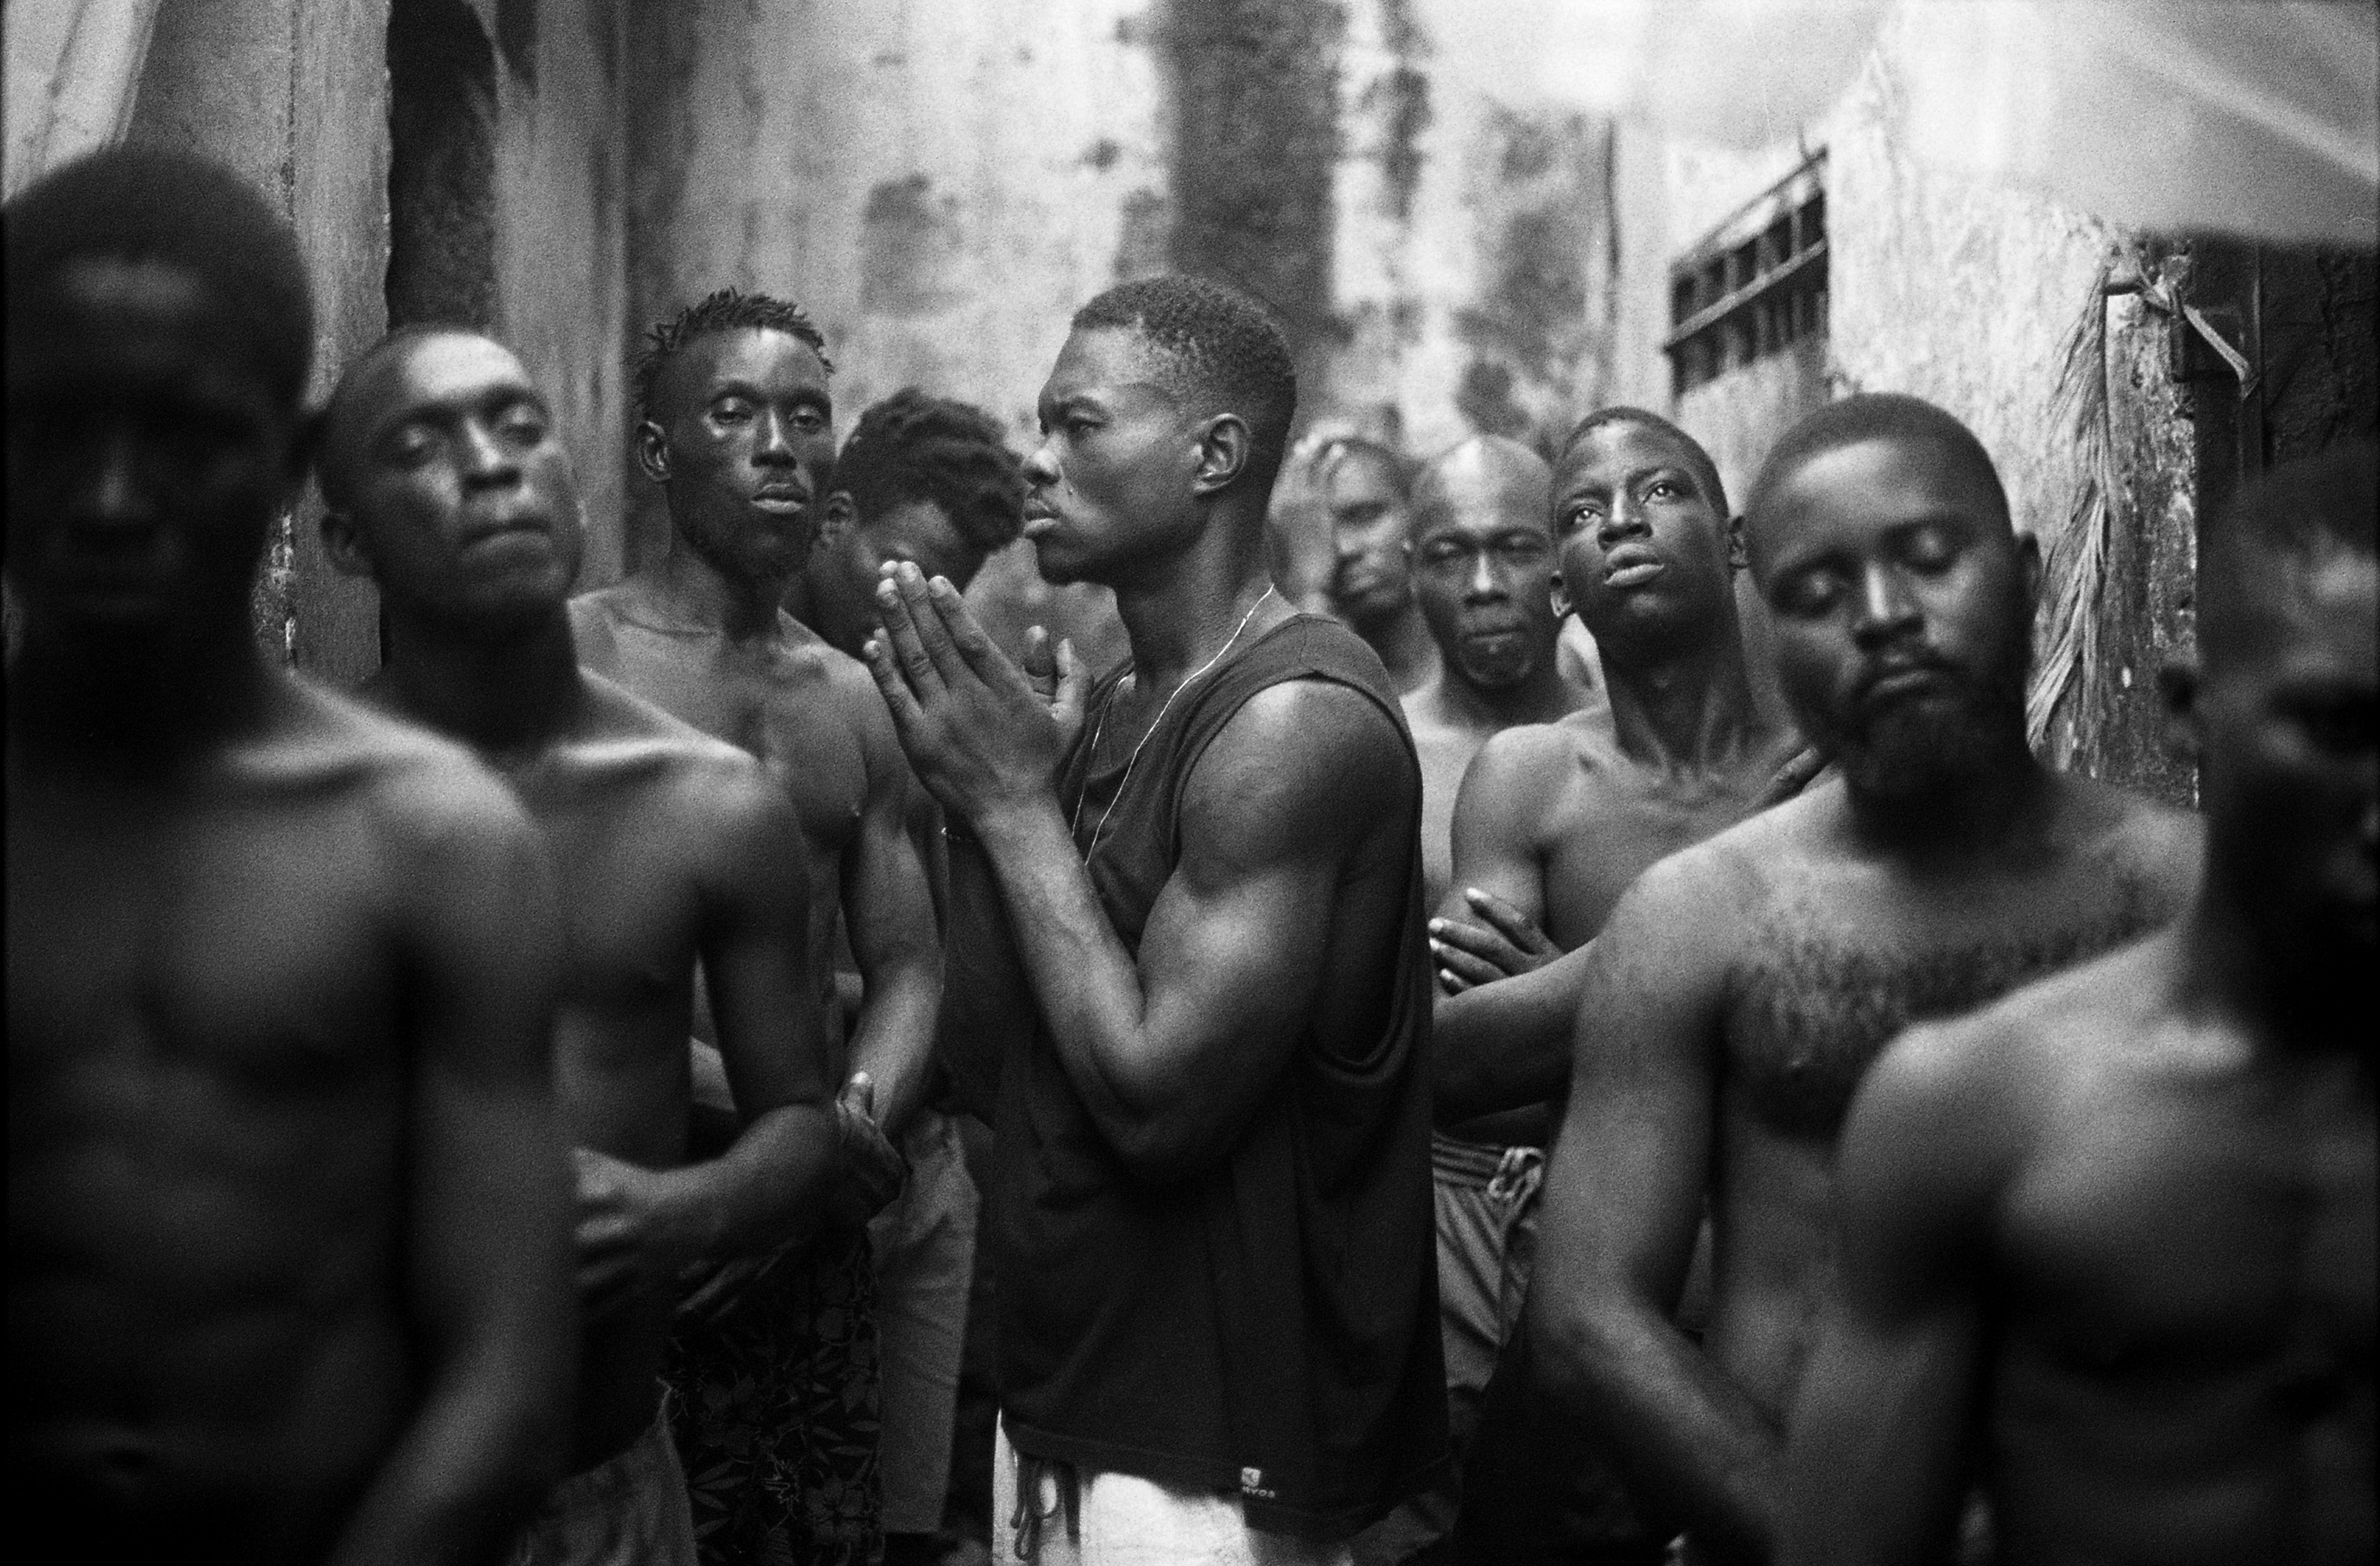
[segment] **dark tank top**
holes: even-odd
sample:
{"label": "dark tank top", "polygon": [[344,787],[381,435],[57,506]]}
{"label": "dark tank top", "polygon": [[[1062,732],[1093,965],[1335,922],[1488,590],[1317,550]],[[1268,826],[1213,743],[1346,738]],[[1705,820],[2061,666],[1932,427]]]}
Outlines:
{"label": "dark tank top", "polygon": [[1249,698],[1286,680],[1327,680],[1362,693],[1397,732],[1413,778],[1406,911],[1397,929],[1396,988],[1382,1035],[1354,1058],[1328,1050],[1309,1033],[1225,1158],[1186,1179],[1157,1184],[1130,1172],[1099,1134],[1042,1025],[1003,1065],[993,1213],[1003,1418],[1013,1443],[1026,1455],[1238,1495],[1253,1526],[1326,1539],[1351,1536],[1429,1476],[1447,1446],[1430,1180],[1427,1044],[1430,1002],[1418,844],[1419,775],[1398,699],[1375,653],[1338,623],[1299,614],[1183,687],[1131,767],[1124,759],[1092,772],[1092,732],[1123,672],[1111,673],[1090,694],[1090,722],[1062,767],[1059,790],[1080,851],[1099,833],[1088,870],[1110,922],[1130,952],[1179,856],[1178,817],[1185,784],[1206,747]]}

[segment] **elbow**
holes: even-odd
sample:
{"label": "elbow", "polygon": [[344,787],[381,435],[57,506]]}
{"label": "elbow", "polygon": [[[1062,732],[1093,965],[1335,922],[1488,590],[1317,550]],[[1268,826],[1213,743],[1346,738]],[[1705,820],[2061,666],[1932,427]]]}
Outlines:
{"label": "elbow", "polygon": [[1610,1404],[1618,1389],[1625,1382],[1627,1367],[1644,1350],[1627,1303],[1591,1282],[1584,1288],[1532,1287],[1525,1308],[1536,1373],[1543,1392],[1560,1405],[1584,1412]]}

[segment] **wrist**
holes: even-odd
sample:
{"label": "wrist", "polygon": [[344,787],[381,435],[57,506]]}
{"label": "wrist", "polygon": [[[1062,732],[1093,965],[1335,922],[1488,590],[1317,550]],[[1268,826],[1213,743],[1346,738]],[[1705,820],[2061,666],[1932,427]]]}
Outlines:
{"label": "wrist", "polygon": [[989,854],[1027,844],[1054,822],[1062,834],[1063,825],[1058,815],[1054,795],[1044,790],[1007,796],[988,802],[970,820],[971,841]]}

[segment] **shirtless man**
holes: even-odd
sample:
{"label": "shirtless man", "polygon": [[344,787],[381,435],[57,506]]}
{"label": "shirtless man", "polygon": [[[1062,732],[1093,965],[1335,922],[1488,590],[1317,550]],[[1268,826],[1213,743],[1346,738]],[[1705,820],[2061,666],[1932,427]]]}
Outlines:
{"label": "shirtless man", "polygon": [[1415,600],[1439,654],[1437,673],[1403,700],[1424,778],[1423,843],[1426,900],[1433,909],[1443,902],[1451,878],[1451,821],[1464,770],[1489,736],[1515,726],[1550,723],[1585,705],[1588,694],[1565,677],[1557,657],[1560,617],[1553,607],[1554,547],[1546,463],[1525,446],[1502,437],[1476,435],[1427,464],[1414,485],[1412,582]]}
{"label": "shirtless man", "polygon": [[[622,1559],[590,1552],[604,1538],[639,1560],[691,1566],[695,1553],[685,1477],[656,1402],[680,1270],[705,1258],[773,1249],[813,1217],[836,1149],[823,1016],[807,972],[808,882],[798,821],[752,756],[690,728],[577,664],[565,603],[585,547],[575,479],[543,399],[512,354],[483,335],[419,327],[395,335],[348,369],[327,413],[321,461],[324,540],[335,565],[377,581],[391,636],[391,659],[360,694],[385,710],[461,741],[507,781],[542,832],[562,892],[565,973],[554,1038],[563,1130],[575,1150],[581,1332],[575,1435],[567,1473],[532,1529],[526,1558],[538,1563]],[[687,1161],[690,1015],[697,958],[710,991],[720,1051],[747,1125],[722,1158]]]}
{"label": "shirtless man", "polygon": [[[695,727],[755,753],[792,798],[811,853],[810,971],[831,1009],[837,928],[844,933],[865,985],[843,1071],[871,1081],[878,1123],[894,1137],[924,1094],[941,988],[941,945],[925,872],[904,822],[910,774],[866,671],[779,607],[809,552],[834,455],[829,367],[817,329],[791,304],[726,289],[715,293],[656,330],[638,377],[643,419],[635,436],[639,467],[665,495],[674,527],[670,552],[653,567],[570,604],[578,653],[585,664]],[[863,1560],[878,1548],[877,1502],[854,1511],[770,1501],[788,1485],[801,1497],[876,1490],[872,1274],[864,1231],[839,1229],[811,1263],[773,1269],[778,1294],[748,1301],[713,1332],[680,1334],[678,1377],[717,1394],[682,1398],[679,1434],[692,1470],[735,1475],[706,1492],[698,1480],[698,1511],[724,1510],[734,1522],[704,1537],[724,1558],[772,1549],[776,1533],[804,1560]],[[766,1365],[769,1389],[752,1392],[751,1365]]]}
{"label": "shirtless man", "polygon": [[261,198],[217,164],[153,150],[116,149],[59,170],[6,206],[7,570],[25,621],[8,681],[7,817],[9,1514],[20,1546],[79,1560],[390,1563],[490,1560],[561,1468],[573,1347],[565,1160],[554,1132],[548,1038],[560,968],[553,889],[533,829],[501,786],[458,747],[316,690],[259,657],[249,590],[269,529],[301,481],[311,310],[295,237]]}
{"label": "shirtless man", "polygon": [[2380,939],[2380,673],[2376,673],[2375,452],[2362,444],[2277,471],[2202,537],[2198,633],[2204,673],[2168,678],[2200,757],[2208,839],[2204,881],[2175,928],[1955,1024],[1912,1030],[1880,1059],[1852,1106],[1840,1159],[1841,1283],[1794,1413],[1787,1560],[1822,1566],[1939,1560],[1970,1482],[1984,1477],[2004,1561],[2190,1566],[2369,1562],[2374,1559],[2375,1136],[2374,977]]}
{"label": "shirtless man", "polygon": [[1412,576],[1412,473],[1407,460],[1388,447],[1353,435],[1329,443],[1315,457],[1332,540],[1334,565],[1329,590],[1330,609],[1354,628],[1380,657],[1401,696],[1420,689],[1437,673],[1438,650],[1416,601]]}
{"label": "shirtless man", "polygon": [[953,819],[954,992],[1006,1034],[992,1232],[999,1252],[1004,1489],[1023,1495],[1018,1555],[1051,1566],[1136,1549],[1214,1560],[1345,1561],[1345,1539],[1421,1482],[1442,1457],[1444,1402],[1431,1277],[1424,1049],[1429,976],[1420,929],[1417,765],[1379,660],[1336,621],[1294,613],[1268,584],[1265,505],[1294,408],[1294,371],[1279,330],[1250,300],[1212,283],[1162,276],[1113,288],[1081,310],[1038,403],[1045,441],[1027,461],[1026,529],[1047,576],[1111,584],[1132,639],[1133,660],[1090,691],[1062,646],[1054,705],[986,639],[950,586],[900,564],[879,593],[887,629],[868,659],[912,761]]}
{"label": "shirtless man", "polygon": [[[886,1536],[885,1566],[938,1560],[953,1456],[952,1441],[979,1209],[978,1194],[967,1172],[956,1116],[963,1103],[990,1118],[997,1078],[961,1080],[954,1069],[981,1051],[938,1050],[932,1090],[905,1125],[900,1144],[911,1174],[900,1196],[869,1224],[876,1273],[881,1393],[880,1455]],[[1017,539],[1025,491],[1020,464],[990,414],[909,388],[866,409],[844,441],[824,507],[825,522],[791,608],[834,647],[856,659],[880,623],[874,592],[886,562],[908,561],[965,591],[989,555]],[[940,810],[922,788],[913,794],[913,828],[937,877],[942,864]],[[988,1484],[990,1441],[967,1456]]]}
{"label": "shirtless man", "polygon": [[[1468,1421],[1479,1428],[1475,1483],[1468,1485],[1458,1546],[1467,1558],[1508,1560],[1529,1548],[1624,1560],[1658,1553],[1661,1544],[1617,1502],[1562,1513],[1540,1471],[1562,1471],[1616,1499],[1606,1459],[1531,1408],[1524,1396],[1528,1347],[1512,1343],[1532,1263],[1545,1145],[1566,1075],[1586,946],[1628,883],[1651,863],[1730,826],[1799,786],[1813,768],[1795,734],[1766,718],[1754,698],[1733,585],[1742,563],[1740,528],[1715,468],[1700,445],[1664,418],[1618,406],[1583,419],[1558,459],[1549,513],[1560,549],[1559,605],[1587,625],[1602,651],[1609,705],[1544,726],[1510,728],[1486,744],[1465,780],[1455,824],[1458,880],[1433,923],[1443,989],[1437,1010],[1440,1288],[1449,1306],[1450,1378],[1467,1378]],[[1464,1352],[1454,1352],[1457,1299],[1466,1300]]]}
{"label": "shirtless man", "polygon": [[[1438,674],[1403,701],[1423,775],[1422,846],[1427,905],[1439,905],[1451,880],[1451,822],[1463,771],[1483,743],[1501,729],[1552,722],[1584,704],[1586,693],[1565,678],[1559,665],[1548,467],[1527,446],[1499,437],[1480,436],[1463,442],[1426,467],[1414,483],[1414,591],[1440,654]],[[1498,1184],[1501,1149],[1432,1138],[1441,1319],[1453,1449],[1459,1463],[1503,1333],[1500,1319],[1503,1185]],[[1357,1548],[1359,1561],[1407,1560],[1451,1528],[1458,1497],[1452,1472],[1444,1483],[1409,1499],[1367,1534]]]}
{"label": "shirtless man", "polygon": [[1556,466],[1551,513],[1561,567],[1555,579],[1560,604],[1591,630],[1604,662],[1609,710],[1505,732],[1487,742],[1467,772],[1453,825],[1457,894],[1443,897],[1432,927],[1443,990],[1436,1019],[1438,1123],[1475,1140],[1492,1128],[1506,1141],[1540,1145],[1551,1123],[1546,1106],[1565,1090],[1585,948],[1628,885],[1648,866],[1796,792],[1815,770],[1815,754],[1756,709],[1732,581],[1744,562],[1741,532],[1715,467],[1698,442],[1648,410],[1618,406],[1591,415],[1574,430]]}
{"label": "shirtless man", "polygon": [[[1749,508],[1750,564],[1774,618],[1780,685],[1803,727],[1842,774],[1648,869],[1621,898],[1593,943],[1579,1004],[1574,1081],[1548,1179],[1528,1316],[1538,1390],[1558,1416],[1600,1429],[1644,1502],[1683,1524],[1694,1560],[1767,1560],[1780,1524],[1782,1432],[1833,1267],[1834,1142],[1847,1104],[1874,1055],[1908,1022],[1966,1010],[2168,922],[2186,896],[2199,860],[2194,819],[2038,764],[2025,746],[2023,696],[2039,554],[2012,530],[1997,473],[1974,437],[1942,410],[1903,395],[1858,395],[1813,412],[1782,438],[1764,467]],[[1699,1342],[1672,1322],[1708,1196],[1714,1299]]]}

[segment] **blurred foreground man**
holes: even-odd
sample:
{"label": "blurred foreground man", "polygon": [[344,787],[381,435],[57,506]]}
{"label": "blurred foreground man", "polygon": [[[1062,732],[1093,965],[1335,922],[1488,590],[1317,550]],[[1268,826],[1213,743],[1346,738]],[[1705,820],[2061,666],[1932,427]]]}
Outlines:
{"label": "blurred foreground man", "polygon": [[[673,528],[669,552],[647,570],[569,605],[579,656],[589,666],[686,722],[756,754],[793,802],[811,853],[810,972],[839,1026],[832,972],[839,928],[864,979],[838,1112],[858,1115],[872,1090],[877,1123],[894,1137],[925,1092],[941,985],[941,952],[927,878],[905,821],[911,778],[868,674],[780,607],[810,552],[834,455],[829,367],[817,329],[791,304],[729,289],[711,295],[656,330],[639,370],[638,465],[666,497]],[[864,1566],[880,1547],[873,1274],[864,1224],[893,1194],[866,1186],[867,1162],[846,1159],[836,1224],[799,1266],[777,1265],[723,1317],[686,1325],[676,1338],[671,1378],[681,1393],[678,1426],[707,1560],[736,1561],[787,1548],[799,1560]]]}
{"label": "blurred foreground man", "polygon": [[[2196,878],[2199,833],[2193,818],[2038,764],[2025,745],[2023,697],[2039,555],[2012,532],[2002,488],[1980,443],[1943,411],[1908,396],[1865,395],[1827,406],[1791,429],[1767,461],[1748,510],[1751,566],[1774,617],[1780,682],[1804,731],[1842,774],[1647,869],[1621,899],[1591,948],[1577,1013],[1575,1074],[1548,1186],[1527,1316],[1536,1377],[1554,1419],[1592,1422],[1645,1506],[1683,1524],[1694,1560],[1767,1560],[1781,1524],[1783,1430],[1833,1269],[1834,1150],[1844,1111],[1875,1054],[1909,1022],[1959,1014],[2167,923]],[[1713,1300],[1699,1341],[1673,1321],[1707,1199],[1712,1232]]]}
{"label": "blurred foreground man", "polygon": [[1412,469],[1405,459],[1390,448],[1360,437],[1347,437],[1330,443],[1315,457],[1332,541],[1334,564],[1329,590],[1329,604],[1380,657],[1400,696],[1420,689],[1437,673],[1438,650],[1415,597],[1412,571]]}
{"label": "blurred foreground man", "polygon": [[[1577,425],[1556,464],[1549,512],[1560,552],[1558,596],[1602,648],[1609,709],[1500,733],[1487,743],[1466,778],[1455,821],[1457,877],[1432,926],[1443,994],[1436,1005],[1441,1285],[1453,1323],[1453,1276],[1478,1279],[1470,1352],[1449,1359],[1452,1377],[1470,1367],[1471,1418],[1480,1428],[1457,1540],[1463,1560],[1656,1560],[1666,1542],[1628,1508],[1597,1444],[1569,1420],[1543,1419],[1525,1392],[1530,1349],[1517,1324],[1532,1265],[1546,1146],[1564,1087],[1588,945],[1625,888],[1647,867],[1796,792],[1815,768],[1791,728],[1769,722],[1756,706],[1733,584],[1743,561],[1740,525],[1704,448],[1664,418],[1625,406],[1600,410]],[[1474,1236],[1455,1271],[1453,1232]]]}
{"label": "blurred foreground man", "polygon": [[8,675],[7,854],[9,1515],[24,1548],[78,1560],[398,1563],[490,1560],[561,1468],[573,1347],[565,1166],[554,1129],[548,1039],[560,968],[553,891],[534,831],[502,786],[457,747],[317,691],[259,657],[249,591],[268,532],[300,482],[311,306],[293,235],[259,196],[217,165],[150,150],[115,150],[55,172],[6,207],[8,580],[24,610],[23,647]]}
{"label": "blurred foreground man", "polygon": [[[832,1068],[807,953],[808,885],[800,831],[791,807],[749,754],[696,731],[577,665],[565,603],[585,547],[576,481],[545,402],[512,353],[482,335],[419,327],[395,334],[348,370],[327,414],[322,461],[325,541],[334,564],[377,582],[392,640],[391,659],[361,693],[377,706],[463,742],[508,782],[542,832],[563,894],[565,975],[556,1028],[556,1073],[577,1184],[580,1366],[569,1472],[520,1547],[523,1566],[693,1566],[695,1551],[685,1475],[669,1436],[659,1382],[682,1269],[702,1260],[769,1251],[815,1224],[835,1148]],[[743,1132],[720,1158],[689,1161],[689,1028],[698,957]]]}
{"label": "blurred foreground man", "polygon": [[1914,1030],[1882,1057],[1855,1101],[1843,1139],[1840,1294],[1803,1387],[1793,1426],[1789,1560],[1828,1566],[1938,1560],[1973,1477],[1988,1486],[2005,1561],[2191,1566],[2371,1562],[2374,1558],[2375,1143],[2374,977],[2380,946],[2380,678],[2375,669],[2377,452],[2362,444],[2275,472],[2207,536],[2198,580],[2200,674],[2177,670],[2168,687],[2198,746],[2208,834],[2205,880],[2177,927],[1956,1024]]}
{"label": "blurred foreground man", "polygon": [[1215,1561],[1344,1561],[1347,1540],[1443,1461],[1444,1409],[1431,1261],[1426,1062],[1428,977],[1419,901],[1417,769],[1391,687],[1376,657],[1340,624],[1293,613],[1267,583],[1262,528],[1294,403],[1294,375],[1279,329],[1243,296],[1206,282],[1161,277],[1113,289],[1084,308],[1038,400],[1045,442],[1027,462],[1026,528],[1047,576],[1111,584],[1132,639],[1132,662],[1090,689],[1062,646],[1054,703],[990,644],[949,585],[904,564],[888,573],[870,663],[913,762],[953,819],[953,922],[978,933],[953,943],[953,1004],[980,1009],[980,1034],[1004,1054],[993,1230],[998,1251],[1004,1442],[999,1552],[1045,1563],[1151,1557]]}

